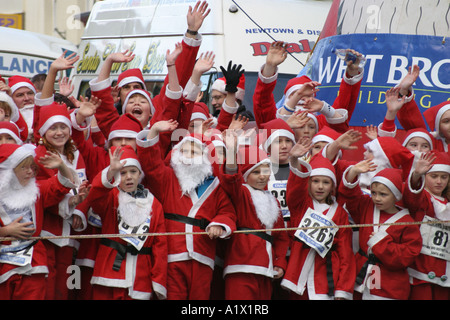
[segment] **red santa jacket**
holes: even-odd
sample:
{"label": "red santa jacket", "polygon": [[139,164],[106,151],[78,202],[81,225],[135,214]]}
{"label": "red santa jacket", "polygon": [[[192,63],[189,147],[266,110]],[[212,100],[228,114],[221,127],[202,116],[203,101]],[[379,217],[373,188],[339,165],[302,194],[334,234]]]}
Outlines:
{"label": "red santa jacket", "polygon": [[[289,244],[289,237],[285,231],[280,231],[272,232],[268,231],[263,236],[268,235],[271,242],[255,234],[247,233],[234,233],[226,244],[226,248],[224,270],[224,275],[231,273],[237,273],[241,272],[258,274],[273,278],[273,267],[279,267],[286,271],[286,255]],[[251,194],[249,190],[250,186],[246,186],[241,172],[231,175],[222,172],[219,176],[221,181],[221,185],[229,196],[235,207],[237,217],[236,224],[238,229],[251,229],[256,230],[270,228],[284,228],[284,223],[278,203],[278,211],[273,214],[278,217],[272,227],[264,225],[258,217],[253,202]],[[274,196],[270,193],[268,193],[269,198]]]}
{"label": "red santa jacket", "polygon": [[[121,238],[111,239],[105,242],[102,238],[97,254],[91,283],[111,287],[128,288],[130,297],[137,299],[150,299],[152,291],[158,293],[160,298],[166,298],[167,260],[167,236],[147,236],[142,246],[139,253],[126,252],[122,262],[114,246],[129,247],[136,248]],[[116,187],[120,181],[120,176],[116,176],[113,184],[108,182],[106,176],[107,169],[105,169],[94,178],[88,198],[95,212],[98,212],[102,220],[102,234],[119,234],[123,229],[119,230],[121,222],[118,215],[119,197],[120,190]],[[164,214],[160,202],[149,192],[148,197],[152,201],[149,222],[133,229],[130,233],[165,233]],[[128,227],[122,224],[122,228]]]}
{"label": "red santa jacket", "polygon": [[[33,237],[37,237],[41,235],[44,219],[44,209],[57,205],[70,190],[72,186],[70,182],[64,180],[64,178],[60,179],[56,174],[50,178],[46,180],[37,181],[40,193],[32,209],[32,217],[35,229]],[[31,263],[21,266],[11,264],[2,262],[0,265],[0,283],[4,282],[10,277],[15,274],[23,274],[48,273],[47,262],[47,256],[46,249],[42,241],[37,241],[32,247],[32,252]],[[0,228],[12,222],[6,214],[5,216],[0,209]],[[0,244],[0,251],[10,244],[10,242]]]}
{"label": "red santa jacket", "polygon": [[[444,287],[450,287],[450,261],[431,255],[428,251],[423,251],[408,269],[409,273],[412,277],[414,285],[425,283],[432,283]],[[436,208],[440,207],[444,210],[445,206],[449,210],[450,205],[448,201],[444,199],[439,199],[430,194],[427,190],[424,189],[424,183],[418,190],[414,190],[411,186],[408,179],[403,192],[403,200],[405,205],[409,210],[415,221],[430,221],[434,219],[440,220],[436,215]],[[445,243],[445,236],[446,230],[439,229],[434,228],[432,224],[429,225],[425,224],[421,226],[421,231],[424,235],[423,240],[425,242],[429,239],[434,242],[430,246],[436,246],[438,250],[440,245]],[[439,231],[442,233],[443,237],[441,242],[439,236]],[[425,250],[431,243],[424,243]],[[431,235],[427,238],[425,235]]]}
{"label": "red santa jacket", "polygon": [[[219,184],[219,179],[216,177],[203,194],[199,198],[194,190],[189,194],[182,194],[181,187],[172,167],[165,164],[158,146],[158,137],[149,141],[143,141],[148,133],[144,131],[137,136],[138,153],[139,161],[149,182],[148,188],[162,204],[165,214],[174,214],[202,221],[207,225],[219,225],[226,229],[225,237],[230,235],[236,228],[236,216],[234,208],[229,198]],[[187,234],[171,236],[168,240],[168,261],[170,262],[194,259],[199,262],[207,265],[214,269],[214,263],[216,248],[216,240],[212,240],[205,234],[189,234],[193,232],[203,232],[202,228],[192,224],[166,219],[166,232],[182,232]]]}
{"label": "red santa jacket", "polygon": [[[359,245],[361,250],[356,255],[356,271],[359,272],[368,259],[367,256],[372,253],[376,258],[373,263],[376,267],[372,276],[373,280],[372,285],[366,283],[365,293],[368,297],[377,298],[399,299],[403,300],[408,299],[410,290],[409,276],[407,271],[419,254],[422,246],[422,240],[418,225],[390,225],[384,226],[365,227],[359,229]],[[369,195],[363,195],[357,181],[352,184],[345,180],[345,172],[339,188],[340,196],[345,199],[348,212],[357,224],[409,223],[414,221],[406,208],[393,215],[377,209]]]}
{"label": "red santa jacket", "polygon": [[[335,235],[330,250],[324,258],[317,254],[314,249],[299,241],[295,240],[294,231],[291,232],[291,253],[287,269],[281,285],[286,288],[298,294],[303,294],[306,284],[308,289],[308,295],[310,299],[330,299],[334,297],[341,297],[347,299],[352,299],[355,276],[355,265],[351,242],[352,238],[351,228],[340,228]],[[291,214],[290,218],[289,227],[298,228],[308,208],[316,210],[317,204],[309,194],[308,189],[309,170],[304,173],[292,167],[287,186],[287,203]],[[349,225],[347,212],[335,201],[332,206],[321,213],[325,215],[331,216],[331,220],[337,225]],[[331,278],[327,276],[327,263],[331,260],[331,265],[333,284],[331,285]]]}

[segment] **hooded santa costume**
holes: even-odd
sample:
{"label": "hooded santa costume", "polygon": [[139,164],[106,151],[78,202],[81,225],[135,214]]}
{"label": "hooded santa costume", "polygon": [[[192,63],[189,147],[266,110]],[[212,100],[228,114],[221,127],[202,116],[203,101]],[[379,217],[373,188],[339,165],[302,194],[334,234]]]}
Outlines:
{"label": "hooded santa costume", "polygon": [[0,124],[0,134],[6,134],[10,136],[13,140],[15,144],[22,145],[23,143],[22,139],[20,137],[19,129],[15,123],[13,122],[5,121],[1,121]]}
{"label": "hooded santa costume", "polygon": [[270,300],[272,292],[272,283],[274,275],[274,266],[286,270],[286,255],[289,244],[289,239],[287,233],[283,231],[252,232],[251,230],[279,228],[285,228],[279,205],[275,197],[267,190],[258,190],[247,184],[247,177],[254,169],[265,164],[270,165],[270,161],[265,152],[257,147],[251,145],[240,147],[237,156],[238,167],[237,172],[230,172],[224,164],[220,177],[222,187],[230,197],[236,209],[237,221],[237,230],[247,230],[247,233],[236,233],[231,236],[226,245],[224,270],[225,284],[225,298],[232,300]]}
{"label": "hooded santa costume", "polygon": [[[194,232],[207,231],[210,226],[221,226],[225,231],[221,237],[228,237],[236,228],[235,222],[236,218],[234,208],[229,198],[220,186],[218,178],[213,176],[213,166],[208,156],[208,149],[204,143],[203,138],[194,134],[186,136],[173,148],[169,165],[164,164],[158,144],[159,135],[147,141],[148,132],[145,130],[138,134],[137,140],[139,160],[145,174],[148,178],[148,188],[162,204],[165,214],[167,232],[179,232],[187,234],[169,236],[168,241],[168,279],[167,283],[168,299],[208,299],[213,271],[217,240],[212,240],[205,234],[190,234]],[[192,143],[202,150],[202,155],[191,159],[184,157],[180,150],[185,143]]]}
{"label": "hooded santa costume", "polygon": [[[445,237],[448,233],[448,227],[443,224],[427,224],[426,222],[440,221],[450,221],[450,202],[443,196],[434,195],[427,190],[425,184],[425,177],[422,177],[420,187],[416,188],[411,185],[411,175],[404,187],[404,204],[409,210],[415,221],[421,221],[425,222],[420,228],[422,236],[423,242],[421,253],[412,266],[408,268],[409,273],[412,278],[412,291],[410,299],[417,300],[448,300],[450,297],[450,252],[448,242]],[[450,157],[445,152],[434,152],[436,159],[427,174],[438,173],[446,173],[450,174]]]}
{"label": "hooded santa costume", "polygon": [[[291,232],[291,252],[286,272],[280,285],[286,289],[291,290],[291,299],[329,300],[336,298],[352,299],[355,274],[354,258],[351,243],[351,228],[329,228],[321,236],[318,228],[313,231],[300,229],[295,232]],[[293,228],[317,226],[336,226],[349,224],[347,212],[332,198],[332,204],[320,203],[309,194],[309,180],[315,176],[322,176],[330,178],[335,187],[336,183],[336,174],[331,162],[320,154],[316,154],[309,163],[299,159],[300,166],[307,171],[300,170],[291,165],[291,173],[289,177],[287,188],[287,200],[291,216],[289,226]]]}
{"label": "hooded santa costume", "polygon": [[27,141],[28,137],[28,125],[25,120],[14,101],[6,92],[2,91],[0,91],[0,102],[2,102],[8,104],[11,110],[10,120],[9,121],[15,124],[17,127],[19,131],[19,136],[22,141],[23,142]]}
{"label": "hooded santa costume", "polygon": [[[48,265],[50,271],[48,281],[47,297],[51,300],[56,299],[67,299],[69,292],[66,284],[67,272],[67,267],[72,264],[73,250],[79,248],[80,242],[74,239],[65,238],[63,239],[51,239],[44,242],[48,251]],[[69,204],[69,199],[76,194],[77,191],[75,187],[59,204],[45,210],[45,217],[44,224],[41,235],[46,236],[67,236],[72,234],[72,220],[74,215],[78,216],[82,222],[82,227],[73,231],[81,231],[85,229],[87,225],[86,217]],[[39,107],[39,114],[38,125],[35,130],[35,135],[39,136],[39,139],[44,139],[46,133],[54,124],[61,123],[68,127],[71,135],[72,127],[69,113],[65,104],[52,103],[50,105]],[[86,179],[85,162],[78,150],[73,151],[73,160],[69,162],[68,154],[59,154],[68,168],[72,170],[77,178],[77,183],[79,184]],[[36,180],[46,180],[54,176],[58,172],[54,169],[48,169],[40,165]],[[36,149],[36,163],[40,158],[45,156],[48,150],[44,144],[40,143]]]}
{"label": "hooded santa costume", "polygon": [[[130,299],[149,300],[155,292],[159,299],[165,299],[167,295],[166,285],[167,271],[167,238],[163,236],[139,236],[141,237],[102,238],[95,262],[94,270],[91,282],[93,286],[93,299]],[[140,183],[133,193],[124,192],[119,186],[121,179],[120,172],[115,176],[112,181],[108,181],[107,174],[109,166],[95,177],[88,199],[94,211],[99,213],[102,221],[102,234],[124,234],[165,233],[164,213],[160,202]],[[134,166],[140,171],[142,177],[143,173],[135,151],[129,146],[124,146],[121,161],[126,161],[125,167]],[[111,153],[117,148],[112,147]]]}
{"label": "hooded santa costume", "polygon": [[[354,221],[358,224],[375,224],[372,226],[359,229],[359,250],[356,256],[356,268],[357,276],[355,286],[355,290],[362,293],[362,298],[370,300],[397,299],[404,300],[408,299],[410,292],[410,286],[407,268],[412,264],[419,254],[422,243],[419,227],[413,224],[408,224],[414,221],[410,215],[408,210],[397,206],[398,212],[390,213],[378,209],[370,195],[363,195],[359,186],[359,181],[347,181],[346,175],[350,167],[344,173],[339,190],[340,196],[346,200],[346,208]],[[394,196],[397,203],[402,199],[403,181],[401,169],[387,168],[377,173],[372,179],[372,183],[379,183],[387,187]],[[401,223],[398,225],[388,225],[391,223]],[[377,224],[387,224],[380,226]]]}
{"label": "hooded santa costume", "polygon": [[[36,181],[33,177],[25,187],[20,184],[13,170],[24,160],[28,157],[34,157],[34,147],[28,144],[23,146],[3,143],[0,147],[0,228],[5,227],[22,216],[21,222],[32,222],[34,230],[33,237],[40,236],[44,220],[44,209],[58,204],[75,185],[67,179],[59,174],[53,176],[47,180]],[[46,249],[42,241],[26,240],[15,240],[11,241],[1,241],[0,246],[0,300],[28,300],[45,299],[46,277],[48,273]]]}

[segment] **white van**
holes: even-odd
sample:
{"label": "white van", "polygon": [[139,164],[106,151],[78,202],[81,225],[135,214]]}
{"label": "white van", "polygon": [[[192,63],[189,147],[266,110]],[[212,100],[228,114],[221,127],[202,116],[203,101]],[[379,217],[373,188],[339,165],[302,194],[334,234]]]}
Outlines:
{"label": "white van", "polygon": [[0,27],[0,41],[2,44],[0,48],[0,75],[5,79],[14,75],[19,75],[30,78],[37,74],[47,74],[50,64],[66,50],[69,52],[77,52],[77,46],[71,42],[63,39],[23,30],[4,27]]}
{"label": "white van", "polygon": [[[226,66],[230,60],[237,64],[242,64],[246,72],[246,96],[244,102],[248,109],[252,109],[252,93],[256,82],[258,70],[264,62],[268,47],[274,40],[284,41],[290,44],[289,49],[291,55],[280,67],[280,83],[296,76],[302,68],[318,37],[328,13],[332,1],[297,0],[248,0],[242,1],[220,0],[207,1],[211,10],[200,31],[204,39],[199,52],[213,51],[216,55],[215,67],[203,80],[205,92],[219,75],[220,66]],[[180,41],[187,28],[186,15],[190,4],[193,8],[198,0],[107,0],[96,3],[91,12],[79,48],[80,59],[72,73],[72,79],[77,97],[84,94],[90,80],[97,77],[103,62],[111,52],[122,52],[127,49],[134,51],[135,58],[130,64],[114,64],[111,75],[114,81],[122,71],[131,68],[141,68],[149,91],[153,94],[158,93],[166,74],[165,55],[167,49],[173,50],[175,43]],[[282,92],[275,97],[282,97]]]}

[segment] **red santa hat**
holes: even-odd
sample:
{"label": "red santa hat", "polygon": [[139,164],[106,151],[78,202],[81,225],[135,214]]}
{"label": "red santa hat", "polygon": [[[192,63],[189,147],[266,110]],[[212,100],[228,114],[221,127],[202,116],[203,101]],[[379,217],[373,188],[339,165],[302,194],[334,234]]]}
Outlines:
{"label": "red santa hat", "polygon": [[30,89],[36,94],[36,90],[31,80],[25,77],[16,75],[17,76],[13,76],[8,79],[8,84],[12,91],[13,94],[17,89],[24,87],[26,87]]}
{"label": "red santa hat", "polygon": [[424,139],[428,142],[430,146],[430,150],[434,149],[433,148],[433,141],[432,137],[427,130],[426,130],[422,128],[416,128],[407,131],[406,136],[402,144],[402,145],[406,147],[406,146],[410,140],[416,137],[419,137]]}
{"label": "red santa hat", "polygon": [[333,142],[340,137],[341,134],[330,127],[328,126],[324,126],[312,139],[312,143],[314,144],[318,142],[324,142],[331,143]]}
{"label": "red santa hat", "polygon": [[252,145],[246,145],[239,148],[237,155],[237,163],[240,167],[245,182],[246,182],[249,174],[256,168],[261,165],[266,164],[270,164],[271,163],[266,152],[260,148],[256,146]]}
{"label": "red santa hat", "polygon": [[317,154],[313,157],[312,158],[310,162],[311,170],[310,177],[317,176],[325,176],[331,178],[334,183],[334,186],[337,186],[336,175],[335,169],[330,160],[324,157],[319,153],[320,154]]}
{"label": "red santa hat", "polygon": [[428,172],[428,173],[433,172],[445,172],[449,174],[450,174],[450,156],[445,152],[433,152],[436,157],[434,161],[432,166]]}
{"label": "red santa hat", "polygon": [[412,160],[414,159],[414,155],[399,142],[395,138],[391,137],[379,137],[365,144],[364,147],[372,152],[374,156],[375,162],[380,161],[387,164],[393,168],[398,168],[412,165]]}
{"label": "red santa hat", "polygon": [[[244,100],[245,92],[245,76],[243,73],[238,84],[237,89],[236,95],[236,99],[243,101]],[[226,81],[225,77],[221,77],[223,78],[216,79],[211,88],[211,90],[216,90],[224,94],[228,93],[225,89],[226,85]]]}
{"label": "red santa hat", "polygon": [[155,108],[152,102],[150,93],[144,90],[138,89],[134,90],[133,90],[128,93],[124,102],[122,105],[122,114],[126,114],[125,110],[129,100],[131,96],[135,95],[133,94],[138,94],[142,95],[145,99],[147,99],[150,105],[150,109],[151,115],[154,115],[155,113]]}
{"label": "red santa hat", "polygon": [[125,113],[121,115],[119,119],[112,125],[110,133],[108,137],[108,141],[109,141],[115,138],[135,138],[139,132],[143,130],[142,125],[133,115]]}
{"label": "red santa hat", "polygon": [[7,103],[11,109],[11,114],[10,121],[16,122],[18,121],[20,116],[19,114],[19,110],[13,99],[4,91],[0,91],[0,101]]}
{"label": "red santa hat", "polygon": [[[296,143],[295,138],[295,133],[285,121],[281,119],[274,119],[262,125],[263,135],[259,136],[261,140],[260,143],[263,150],[268,153],[268,150],[270,146],[277,138],[281,137],[285,137],[291,140],[294,144]],[[266,140],[263,136],[267,136]]]}
{"label": "red santa hat", "polygon": [[18,127],[14,122],[3,121],[1,122],[0,123],[0,134],[7,134],[9,135],[15,140],[16,144],[20,145],[24,144],[20,137],[20,131]]}
{"label": "red santa hat", "polygon": [[43,137],[49,128],[56,123],[62,123],[68,126],[71,134],[72,130],[71,122],[69,113],[65,104],[59,104],[55,102],[50,105],[41,107],[40,110],[38,132]]}
{"label": "red santa hat", "polygon": [[423,112],[423,115],[431,130],[436,132],[436,137],[440,135],[439,126],[440,121],[443,115],[446,111],[450,110],[450,101],[445,101],[443,102],[430,108]]}
{"label": "red santa hat", "polygon": [[133,68],[135,69],[130,69],[123,72],[119,75],[117,83],[119,88],[123,87],[125,85],[133,82],[137,82],[141,84],[143,90],[145,87],[145,83],[141,70],[137,68]]}
{"label": "red santa hat", "polygon": [[22,161],[28,157],[35,157],[35,146],[28,144],[23,145],[9,144],[2,144],[0,147],[0,170],[4,170],[13,169],[19,165]]}
{"label": "red santa hat", "polygon": [[301,77],[296,77],[291,79],[288,81],[284,91],[284,93],[287,99],[293,92],[294,92],[302,87],[304,84],[312,81],[309,77],[305,76],[299,76]]}
{"label": "red santa hat", "polygon": [[210,118],[210,116],[208,108],[206,104],[200,102],[196,102],[194,105],[192,112],[192,114],[190,120],[191,121],[198,119],[205,121],[209,118]]}
{"label": "red santa hat", "polygon": [[394,195],[397,201],[400,201],[402,197],[403,183],[402,172],[400,169],[390,168],[385,168],[376,174],[372,179],[371,184],[375,182],[381,183],[387,187]]}
{"label": "red santa hat", "polygon": [[111,147],[111,153],[115,153],[114,152],[117,148],[121,148],[121,152],[122,150],[123,152],[120,158],[121,162],[126,161],[124,167],[134,166],[138,168],[142,174],[143,172],[138,157],[136,153],[131,146],[125,145],[127,146],[115,147]]}

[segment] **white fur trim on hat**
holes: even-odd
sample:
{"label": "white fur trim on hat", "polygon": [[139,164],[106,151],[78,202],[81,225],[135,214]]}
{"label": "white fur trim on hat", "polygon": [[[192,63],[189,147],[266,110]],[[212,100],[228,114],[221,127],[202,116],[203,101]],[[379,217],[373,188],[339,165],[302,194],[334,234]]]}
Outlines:
{"label": "white fur trim on hat", "polygon": [[36,90],[33,85],[29,84],[31,83],[23,82],[19,82],[12,86],[11,87],[12,93],[13,93],[17,90],[22,87],[26,87],[30,89],[36,94]]}
{"label": "white fur trim on hat", "polygon": [[111,131],[108,137],[108,141],[109,141],[115,138],[136,138],[138,133],[134,131],[130,130],[113,130],[115,131]]}
{"label": "white fur trim on hat", "polygon": [[445,172],[450,174],[450,165],[442,164],[434,164],[427,173],[434,172]]}
{"label": "white fur trim on hat", "polygon": [[302,88],[303,86],[303,84],[296,84],[298,85],[294,85],[286,91],[286,95],[285,93],[286,98],[290,98],[288,97],[294,92]]}
{"label": "white fur trim on hat", "polygon": [[247,181],[247,179],[250,173],[256,168],[261,165],[265,164],[269,164],[271,170],[271,162],[269,158],[266,158],[262,160],[254,165],[250,168],[243,174],[243,178],[246,183]]}
{"label": "white fur trim on hat", "polygon": [[42,126],[39,130],[39,134],[42,136],[44,136],[46,132],[50,127],[56,123],[62,123],[68,126],[70,131],[70,135],[72,132],[72,127],[70,119],[65,116],[61,115],[56,115],[51,117],[42,125]]}
{"label": "white fur trim on hat", "polygon": [[270,135],[262,146],[264,151],[267,152],[269,147],[277,138],[282,137],[286,137],[291,140],[295,145],[295,137],[292,133],[285,129],[280,129],[278,130],[277,130]]}
{"label": "white fur trim on hat", "polygon": [[402,196],[402,192],[387,178],[380,176],[376,176],[372,179],[371,183],[377,182],[382,184],[386,186],[394,195],[395,197],[398,201],[401,200]]}
{"label": "white fur trim on hat", "polygon": [[435,130],[438,135],[440,135],[439,127],[440,121],[443,115],[446,111],[450,110],[450,103],[445,105],[439,109],[436,115],[435,122]]}
{"label": "white fur trim on hat", "polygon": [[37,147],[31,144],[25,144],[16,149],[6,160],[1,163],[0,164],[0,169],[13,169],[25,159],[30,156],[35,157],[35,148]]}
{"label": "white fur trim on hat", "polygon": [[155,113],[155,108],[150,97],[146,91],[140,89],[136,89],[128,93],[128,94],[122,106],[122,114],[126,114],[125,110],[129,100],[129,98],[135,94],[139,94],[145,97],[148,101],[150,105],[150,110],[152,115],[156,114]]}
{"label": "white fur trim on hat", "polygon": [[19,110],[13,99],[4,91],[0,91],[0,101],[5,102],[10,106],[11,110],[11,112],[10,121],[15,122],[17,122],[19,119]]}
{"label": "white fur trim on hat", "polygon": [[420,132],[420,131],[418,132],[413,132],[406,137],[402,145],[405,146],[406,146],[410,139],[411,140],[412,138],[419,137],[425,139],[429,144],[431,149],[433,149],[433,144],[430,135],[429,135],[424,132]]}
{"label": "white fur trim on hat", "polygon": [[335,140],[326,135],[318,134],[314,136],[311,141],[313,145],[314,144],[318,142],[324,142],[331,143],[335,141]]}
{"label": "white fur trim on hat", "polygon": [[124,167],[134,166],[138,168],[142,174],[143,172],[143,171],[140,164],[138,160],[133,158],[124,158],[126,159],[121,159],[121,162],[126,161]]}
{"label": "white fur trim on hat", "polygon": [[191,121],[198,119],[200,119],[206,121],[207,119],[206,115],[203,113],[199,112],[195,112],[193,113],[192,114],[190,120]]}
{"label": "white fur trim on hat", "polygon": [[316,168],[311,170],[310,176],[325,176],[331,178],[334,183],[335,187],[337,183],[336,181],[336,177],[334,173],[329,169],[325,168]]}
{"label": "white fur trim on hat", "polygon": [[119,88],[123,87],[125,85],[133,82],[137,82],[141,84],[145,87],[145,85],[143,81],[138,77],[132,76],[131,76],[123,79],[118,85]]}
{"label": "white fur trim on hat", "polygon": [[6,128],[0,128],[0,134],[7,134],[9,135],[15,140],[16,144],[21,145],[23,144],[23,141],[12,131]]}

